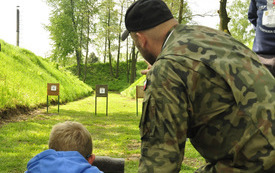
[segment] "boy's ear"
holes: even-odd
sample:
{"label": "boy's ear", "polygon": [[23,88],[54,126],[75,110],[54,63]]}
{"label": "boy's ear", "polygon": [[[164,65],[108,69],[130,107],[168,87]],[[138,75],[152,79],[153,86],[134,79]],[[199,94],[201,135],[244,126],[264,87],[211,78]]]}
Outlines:
{"label": "boy's ear", "polygon": [[92,163],[93,163],[95,159],[95,155],[93,154],[88,158],[88,162],[92,165]]}

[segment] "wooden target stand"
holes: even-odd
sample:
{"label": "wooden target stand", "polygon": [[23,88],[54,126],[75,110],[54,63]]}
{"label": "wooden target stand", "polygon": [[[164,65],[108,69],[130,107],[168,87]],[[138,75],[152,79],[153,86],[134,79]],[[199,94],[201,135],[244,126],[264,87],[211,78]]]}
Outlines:
{"label": "wooden target stand", "polygon": [[54,96],[58,96],[58,114],[59,112],[59,98],[60,100],[59,95],[59,83],[48,83],[47,86],[47,114],[48,112],[48,106],[49,108],[48,99],[49,101],[48,96],[50,95]]}
{"label": "wooden target stand", "polygon": [[96,89],[95,102],[95,115],[97,115],[97,97],[106,97],[106,116],[108,116],[108,85],[96,85]]}
{"label": "wooden target stand", "polygon": [[144,86],[136,86],[136,116],[138,116],[138,98],[144,98]]}

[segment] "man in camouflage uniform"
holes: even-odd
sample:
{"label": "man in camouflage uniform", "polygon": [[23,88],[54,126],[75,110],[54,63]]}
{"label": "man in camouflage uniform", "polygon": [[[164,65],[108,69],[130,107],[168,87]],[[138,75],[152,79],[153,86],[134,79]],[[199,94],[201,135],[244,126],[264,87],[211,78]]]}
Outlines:
{"label": "man in camouflage uniform", "polygon": [[170,173],[179,172],[183,159],[186,139],[190,138],[192,144],[207,161],[206,165],[200,168],[197,172],[239,173],[261,173],[265,172],[275,173],[275,81],[271,74],[260,62],[257,56],[248,48],[223,32],[201,26],[193,26],[179,25],[172,15],[165,3],[160,0],[138,0],[128,8],[125,18],[125,24],[127,29],[123,34],[123,40],[130,34],[139,50],[146,60],[152,64],[152,69],[148,72],[143,107],[143,111],[140,123],[141,145],[141,156],[139,168],[139,172],[156,173]]}

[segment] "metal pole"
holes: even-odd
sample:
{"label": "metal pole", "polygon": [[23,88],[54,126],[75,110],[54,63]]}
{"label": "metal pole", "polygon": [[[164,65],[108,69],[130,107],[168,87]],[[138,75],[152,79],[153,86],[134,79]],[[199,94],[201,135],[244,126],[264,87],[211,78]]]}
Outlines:
{"label": "metal pole", "polygon": [[136,95],[136,116],[138,116],[138,97]]}
{"label": "metal pole", "polygon": [[20,17],[19,13],[20,15],[19,6],[17,6],[17,20],[16,24],[17,24],[16,28],[17,36],[17,40],[16,45],[19,46],[19,31],[20,33],[19,29],[20,31],[19,23],[20,25],[19,20],[20,22],[19,17]]}
{"label": "metal pole", "polygon": [[47,96],[47,114],[48,112],[48,94]]}
{"label": "metal pole", "polygon": [[106,101],[106,116],[108,116],[108,96],[107,94]]}
{"label": "metal pole", "polygon": [[59,112],[59,99],[60,101],[59,97],[60,98],[58,94],[58,114]]}
{"label": "metal pole", "polygon": [[97,113],[97,97],[95,95],[95,116]]}

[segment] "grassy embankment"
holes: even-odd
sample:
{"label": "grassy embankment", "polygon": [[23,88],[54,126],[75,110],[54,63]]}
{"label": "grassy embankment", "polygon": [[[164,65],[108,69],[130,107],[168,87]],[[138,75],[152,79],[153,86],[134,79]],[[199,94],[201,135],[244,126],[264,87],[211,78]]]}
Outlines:
{"label": "grassy embankment", "polygon": [[[60,102],[62,103],[71,101],[91,94],[92,88],[81,81],[75,76],[68,72],[63,70],[59,70],[55,68],[52,64],[37,56],[28,50],[13,46],[1,40],[0,40],[2,51],[1,49],[0,56],[0,114],[5,115],[10,114],[10,110],[15,110],[16,108],[25,109],[35,108],[42,105],[46,106],[47,90],[47,83],[60,83]],[[56,96],[50,96],[50,101],[54,102],[58,101]]]}

